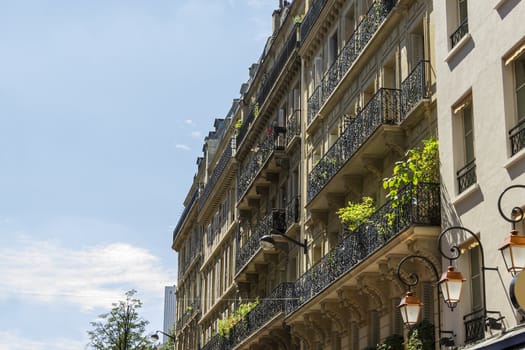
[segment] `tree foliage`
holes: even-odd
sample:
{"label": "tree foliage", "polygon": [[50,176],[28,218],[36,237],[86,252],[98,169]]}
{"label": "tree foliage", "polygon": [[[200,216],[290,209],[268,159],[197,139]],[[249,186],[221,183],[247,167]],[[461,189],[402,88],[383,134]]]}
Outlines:
{"label": "tree foliage", "polygon": [[139,299],[135,298],[136,290],[131,290],[125,293],[125,299],[113,304],[110,312],[100,315],[98,320],[90,323],[93,329],[87,332],[90,340],[88,346],[89,348],[99,350],[148,350],[152,349],[152,343],[149,338],[145,333],[145,327],[149,322],[139,315],[138,310],[142,307],[142,303]]}

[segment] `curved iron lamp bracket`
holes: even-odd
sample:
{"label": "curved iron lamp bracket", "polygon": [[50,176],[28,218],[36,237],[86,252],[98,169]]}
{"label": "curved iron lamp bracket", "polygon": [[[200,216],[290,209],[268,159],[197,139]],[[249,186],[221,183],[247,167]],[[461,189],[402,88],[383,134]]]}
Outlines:
{"label": "curved iron lamp bracket", "polygon": [[520,207],[513,207],[512,211],[511,212],[511,217],[507,217],[503,211],[501,204],[502,199],[506,192],[512,189],[517,188],[521,188],[525,189],[525,185],[521,185],[517,184],[518,185],[512,185],[506,188],[500,195],[498,201],[498,209],[501,216],[503,218],[507,221],[513,224],[513,229],[515,229],[515,224],[520,221],[523,220],[524,216],[524,210]]}

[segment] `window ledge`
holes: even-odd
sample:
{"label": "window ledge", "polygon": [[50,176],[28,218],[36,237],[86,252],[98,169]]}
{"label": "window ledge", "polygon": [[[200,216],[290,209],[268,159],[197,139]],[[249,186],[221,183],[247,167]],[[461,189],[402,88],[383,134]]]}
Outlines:
{"label": "window ledge", "polygon": [[505,169],[507,169],[511,168],[524,159],[525,159],[525,148],[523,149],[522,149],[511,157],[507,162],[503,165]]}
{"label": "window ledge", "polygon": [[458,195],[456,197],[452,202],[453,206],[457,206],[461,203],[467,199],[480,191],[480,187],[478,183],[474,184]]}
{"label": "window ledge", "polygon": [[470,33],[467,33],[449,52],[447,56],[445,57],[444,62],[449,63],[462,49],[464,47],[470,42],[472,41],[472,37]]}
{"label": "window ledge", "polygon": [[500,8],[509,0],[500,0],[494,5],[494,9],[498,11],[500,10]]}

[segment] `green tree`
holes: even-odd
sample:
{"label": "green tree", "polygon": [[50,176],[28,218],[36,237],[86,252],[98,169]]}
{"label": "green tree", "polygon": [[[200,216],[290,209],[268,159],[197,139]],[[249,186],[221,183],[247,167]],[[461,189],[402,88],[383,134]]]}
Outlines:
{"label": "green tree", "polygon": [[152,349],[152,343],[149,338],[145,333],[145,327],[149,322],[139,315],[138,310],[142,307],[142,303],[139,299],[135,298],[136,290],[131,290],[125,293],[125,299],[113,304],[110,312],[100,315],[98,320],[90,323],[93,329],[87,332],[90,340],[88,344],[88,348],[99,350],[148,350]]}
{"label": "green tree", "polygon": [[361,225],[367,222],[370,217],[376,210],[373,199],[370,197],[363,197],[362,202],[358,203],[353,202],[349,201],[346,207],[340,208],[336,213],[343,224],[351,231],[353,231]]}

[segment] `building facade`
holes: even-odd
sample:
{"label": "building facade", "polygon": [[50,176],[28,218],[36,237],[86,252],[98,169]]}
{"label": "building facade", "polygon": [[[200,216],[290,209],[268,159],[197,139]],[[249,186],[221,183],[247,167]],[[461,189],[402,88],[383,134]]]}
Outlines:
{"label": "building facade", "polygon": [[[505,192],[507,186],[525,184],[525,133],[522,121],[525,108],[525,28],[518,22],[525,17],[525,5],[516,0],[475,2],[464,0],[283,0],[272,15],[273,31],[258,62],[250,67],[249,74],[225,119],[215,119],[214,130],[206,137],[194,180],[172,239],[179,258],[179,276],[177,286],[177,349],[295,349],[308,350],[368,349],[418,341],[404,324],[398,305],[407,290],[423,301],[418,326],[427,325],[430,348],[520,348],[525,341],[514,289],[519,274],[510,275],[498,249],[512,227],[523,233],[519,212],[514,210],[515,225],[499,216],[498,199],[502,215],[525,205],[521,186]],[[461,301],[450,302],[453,312],[443,302],[444,293],[436,285],[450,264],[465,277]]]}

